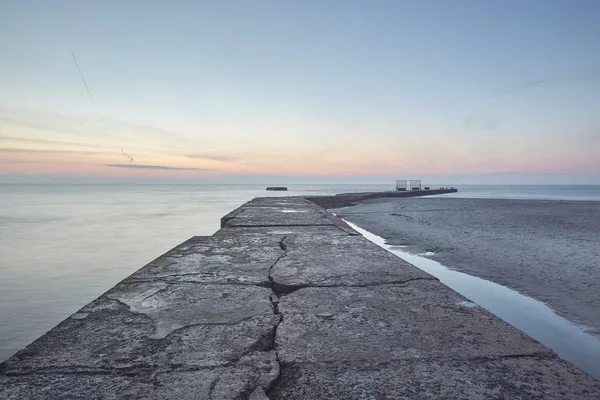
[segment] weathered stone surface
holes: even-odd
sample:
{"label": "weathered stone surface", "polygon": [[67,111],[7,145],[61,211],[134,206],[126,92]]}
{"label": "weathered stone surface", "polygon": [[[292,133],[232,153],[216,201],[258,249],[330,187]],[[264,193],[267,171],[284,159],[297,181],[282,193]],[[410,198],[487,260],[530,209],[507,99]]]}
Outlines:
{"label": "weathered stone surface", "polygon": [[274,266],[271,271],[271,276],[277,291],[285,293],[302,287],[313,286],[364,286],[387,283],[401,283],[417,279],[435,279],[435,278],[377,246],[361,236],[333,236],[319,233],[312,235],[288,235],[283,242],[286,248],[286,254]]}
{"label": "weathered stone surface", "polygon": [[315,204],[307,200],[303,197],[287,196],[289,197],[259,197],[252,200],[244,204],[243,207],[262,207],[269,206],[267,207],[293,208],[310,207],[308,208],[316,209]]}
{"label": "weathered stone surface", "polygon": [[86,374],[80,373],[50,372],[39,374],[0,376],[0,399],[86,399],[144,399],[219,400],[244,398],[252,393],[270,389],[275,377],[279,375],[279,367],[273,350],[268,352],[254,352],[242,357],[239,361],[228,366],[190,370],[156,369],[138,370],[134,372],[122,371],[98,371]]}
{"label": "weathered stone surface", "polygon": [[323,214],[315,211],[313,207],[288,207],[284,208],[272,206],[266,206],[264,207],[245,207],[225,224],[232,227],[239,226],[310,226],[333,225],[335,224]]}
{"label": "weathered stone surface", "polygon": [[554,356],[550,350],[507,324],[480,307],[465,307],[461,304],[466,299],[437,281],[418,280],[405,285],[383,285],[360,288],[304,288],[280,299],[279,309],[284,318],[278,328],[276,342],[280,361],[285,364],[312,362],[335,362],[367,360],[387,361],[406,359],[495,357],[533,355]]}
{"label": "weathered stone surface", "polygon": [[264,244],[275,245],[279,245],[279,243],[284,237],[288,238],[293,237],[303,237],[322,236],[323,238],[339,236],[348,236],[348,233],[334,225],[329,226],[277,226],[255,227],[225,227],[216,232],[213,236],[219,238],[233,236],[259,242]]}
{"label": "weathered stone surface", "polygon": [[441,360],[419,359],[377,362],[345,362],[294,364],[283,367],[278,384],[268,393],[270,400],[337,399],[404,399],[408,400],[447,399],[487,400],[491,399],[564,400],[599,399],[600,389],[598,382],[566,362],[553,358],[519,357],[514,358],[451,360]]}
{"label": "weathered stone surface", "polygon": [[201,285],[190,283],[169,284],[144,282],[137,284],[120,284],[101,298],[89,304],[76,314],[78,318],[69,318],[26,348],[8,360],[4,366],[6,372],[19,373],[55,368],[71,371],[94,371],[100,369],[131,369],[173,364],[197,367],[210,367],[224,365],[240,358],[249,351],[270,349],[279,317],[273,314],[270,289],[254,286],[230,285]]}
{"label": "weathered stone surface", "polygon": [[155,399],[185,399],[194,400],[199,399],[222,400],[246,398],[258,388],[268,390],[271,386],[275,377],[279,376],[279,367],[275,357],[275,351],[269,352],[258,352],[250,354],[231,367],[206,370],[183,372],[168,372],[157,376],[158,387],[148,398]]}
{"label": "weathered stone surface", "polygon": [[[241,220],[240,218],[234,223],[229,223],[235,218],[249,208],[268,208],[272,210],[279,210],[279,212],[293,213],[302,212],[312,212],[320,208],[315,204],[300,197],[264,197],[262,198],[256,198],[237,208],[221,218],[221,227],[224,227],[228,225],[237,226],[241,226]],[[257,225],[255,220],[252,225]],[[242,219],[247,219],[249,217],[247,216]],[[268,221],[269,217],[263,220]]]}
{"label": "weathered stone surface", "polygon": [[[265,198],[257,198],[245,204],[222,218],[220,227],[274,226],[321,226],[334,225],[345,232],[350,235],[360,235],[345,223],[345,222],[318,206],[314,203],[303,198],[293,197],[286,198],[276,197],[267,197]],[[260,218],[267,213],[271,214],[266,218]]]}
{"label": "weathered stone surface", "polygon": [[121,375],[113,373],[83,374],[55,373],[26,375],[22,376],[12,376],[0,375],[0,399],[5,400],[41,399],[46,400],[77,400],[100,399],[119,399],[126,400],[143,398],[149,394],[152,389],[149,370],[142,373],[138,372],[134,375]]}
{"label": "weathered stone surface", "polygon": [[284,252],[278,244],[284,235],[278,235],[270,240],[263,235],[249,236],[231,234],[217,237],[197,237],[181,245],[150,263],[129,277],[127,281],[160,279],[166,282],[179,282],[228,283],[269,285],[268,279],[269,269]]}

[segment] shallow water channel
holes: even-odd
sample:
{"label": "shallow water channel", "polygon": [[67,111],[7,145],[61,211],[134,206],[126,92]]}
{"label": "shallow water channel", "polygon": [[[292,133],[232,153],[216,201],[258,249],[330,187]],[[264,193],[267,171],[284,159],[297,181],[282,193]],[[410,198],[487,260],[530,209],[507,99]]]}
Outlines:
{"label": "shallow water channel", "polygon": [[428,259],[434,253],[425,253],[421,255],[411,254],[403,250],[403,246],[393,246],[386,243],[385,239],[363,229],[350,222],[344,221],[369,240],[437,278],[443,283],[478,305],[484,308],[554,351],[560,357],[575,364],[594,377],[600,380],[600,339],[585,332],[584,327],[579,326],[560,316],[542,302],[490,281],[450,269],[434,260]]}

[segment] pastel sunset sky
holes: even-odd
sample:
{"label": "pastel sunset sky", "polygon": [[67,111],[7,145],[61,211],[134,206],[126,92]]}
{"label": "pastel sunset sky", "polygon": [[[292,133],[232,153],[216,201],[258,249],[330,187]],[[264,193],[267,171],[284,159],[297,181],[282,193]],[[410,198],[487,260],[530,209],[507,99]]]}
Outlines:
{"label": "pastel sunset sky", "polygon": [[[6,0],[0,6],[0,182],[35,181],[212,181],[277,177],[291,179],[379,181],[390,178],[430,177],[441,181],[463,176],[477,182],[499,176],[508,181],[518,176],[531,183],[563,182],[600,183],[600,1],[488,0],[427,1],[277,0],[229,1],[50,1]],[[83,83],[71,50],[83,75]]]}

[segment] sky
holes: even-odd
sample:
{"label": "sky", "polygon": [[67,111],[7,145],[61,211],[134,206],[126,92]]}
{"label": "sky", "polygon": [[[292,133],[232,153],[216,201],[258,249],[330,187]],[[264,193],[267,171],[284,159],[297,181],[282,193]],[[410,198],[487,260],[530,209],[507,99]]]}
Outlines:
{"label": "sky", "polygon": [[314,0],[192,1],[53,1],[3,0],[0,9],[0,182],[260,182],[387,182],[395,178],[471,183],[600,183],[600,1],[519,0],[393,1]]}

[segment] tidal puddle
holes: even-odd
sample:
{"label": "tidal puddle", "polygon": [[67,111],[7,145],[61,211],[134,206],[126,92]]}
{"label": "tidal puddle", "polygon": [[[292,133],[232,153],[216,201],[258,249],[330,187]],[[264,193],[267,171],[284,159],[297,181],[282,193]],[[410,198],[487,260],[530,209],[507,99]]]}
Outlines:
{"label": "tidal puddle", "polygon": [[484,308],[525,333],[554,351],[560,357],[575,364],[594,377],[600,380],[600,339],[585,332],[583,328],[558,315],[544,303],[493,282],[450,269],[434,260],[409,253],[403,250],[403,246],[394,246],[386,244],[384,239],[361,228],[350,222],[344,221],[369,240],[437,278],[443,283],[478,305]]}

